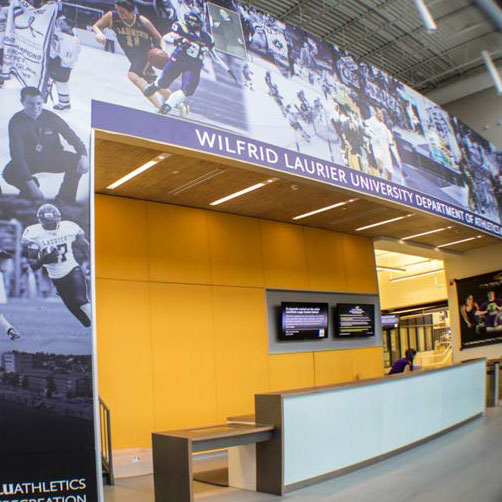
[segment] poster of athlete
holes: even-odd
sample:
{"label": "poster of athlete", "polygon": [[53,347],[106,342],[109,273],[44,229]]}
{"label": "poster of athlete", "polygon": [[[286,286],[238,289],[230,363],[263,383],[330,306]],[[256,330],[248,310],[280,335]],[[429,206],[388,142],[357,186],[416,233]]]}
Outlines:
{"label": "poster of athlete", "polygon": [[77,118],[69,114],[69,76],[78,56],[78,45],[56,2],[34,5],[24,0],[13,0],[2,12],[6,17],[3,36],[3,86],[0,90],[2,109],[0,113],[0,381],[0,497],[1,501],[22,500],[97,500],[97,480],[94,417],[92,314],[90,292],[89,171],[89,117],[80,113]]}
{"label": "poster of athlete", "polygon": [[456,280],[461,329],[461,348],[463,349],[498,343],[502,343],[502,271],[490,273],[472,277]]}

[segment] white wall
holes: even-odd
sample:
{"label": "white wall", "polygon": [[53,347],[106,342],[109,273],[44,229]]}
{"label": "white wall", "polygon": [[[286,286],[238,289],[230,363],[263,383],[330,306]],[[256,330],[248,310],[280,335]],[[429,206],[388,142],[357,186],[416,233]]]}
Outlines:
{"label": "white wall", "polygon": [[502,356],[502,344],[491,345],[460,351],[460,315],[458,311],[458,301],[454,279],[459,279],[499,270],[502,270],[502,244],[496,245],[467,252],[460,256],[448,256],[444,257],[447,281],[448,297],[450,309],[453,349],[453,358],[455,363],[464,360],[479,357],[493,358]]}
{"label": "white wall", "polygon": [[[475,93],[447,104],[442,105],[448,112],[456,116],[473,129],[494,144],[498,149],[502,149],[502,125],[497,125],[498,121],[502,124],[502,96],[498,96],[494,88],[494,87]],[[489,129],[484,130],[485,125],[489,125]]]}

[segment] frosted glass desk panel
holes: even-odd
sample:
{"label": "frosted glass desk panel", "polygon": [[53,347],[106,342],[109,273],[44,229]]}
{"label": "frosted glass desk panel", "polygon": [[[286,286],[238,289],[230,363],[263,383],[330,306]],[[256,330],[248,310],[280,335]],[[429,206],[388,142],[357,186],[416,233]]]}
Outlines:
{"label": "frosted glass desk panel", "polygon": [[419,373],[408,378],[386,378],[377,383],[361,384],[357,386],[295,395],[285,394],[283,398],[284,486],[286,486],[338,470],[379,456],[414,443],[484,412],[485,400],[485,360],[431,372]]}

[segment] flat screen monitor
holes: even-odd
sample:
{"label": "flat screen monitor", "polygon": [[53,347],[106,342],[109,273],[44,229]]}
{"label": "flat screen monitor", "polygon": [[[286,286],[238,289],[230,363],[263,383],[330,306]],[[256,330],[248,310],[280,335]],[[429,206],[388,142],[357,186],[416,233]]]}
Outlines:
{"label": "flat screen monitor", "polygon": [[338,304],[336,310],[336,336],[341,338],[354,337],[369,337],[375,335],[375,306],[372,304],[365,304],[353,303],[347,304]]}
{"label": "flat screen monitor", "polygon": [[328,311],[329,307],[327,303],[313,303],[281,302],[281,328],[279,332],[279,340],[311,340],[324,339],[328,337]]}
{"label": "flat screen monitor", "polygon": [[387,315],[382,315],[381,320],[382,329],[384,330],[388,330],[395,329],[399,327],[399,324],[400,318],[398,314],[385,314]]}

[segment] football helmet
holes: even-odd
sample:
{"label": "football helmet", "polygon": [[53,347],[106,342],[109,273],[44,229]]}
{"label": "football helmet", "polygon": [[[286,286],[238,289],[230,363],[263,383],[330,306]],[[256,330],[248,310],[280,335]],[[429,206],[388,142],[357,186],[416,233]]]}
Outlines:
{"label": "football helmet", "polygon": [[192,31],[199,31],[202,29],[203,23],[202,19],[199,14],[193,11],[192,11],[185,14],[185,21],[188,28]]}
{"label": "football helmet", "polygon": [[46,203],[39,207],[37,211],[37,218],[42,227],[46,230],[56,230],[58,227],[61,220],[61,214],[58,208],[51,204]]}

